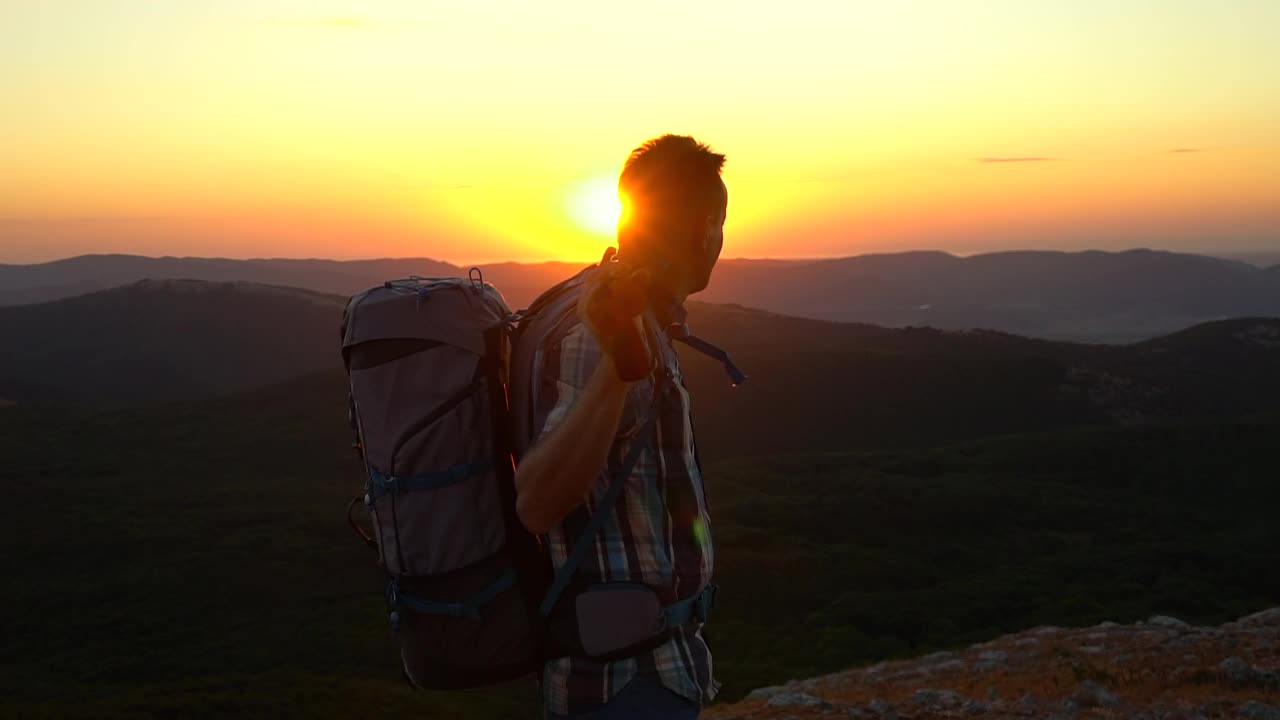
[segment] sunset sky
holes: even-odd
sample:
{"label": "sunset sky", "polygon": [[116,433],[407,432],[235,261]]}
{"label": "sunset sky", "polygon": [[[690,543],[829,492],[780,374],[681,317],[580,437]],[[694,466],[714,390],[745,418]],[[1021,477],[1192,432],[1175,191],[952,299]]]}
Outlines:
{"label": "sunset sky", "polygon": [[967,253],[1009,248],[1114,249],[1144,246],[1195,251],[1280,250],[1280,1],[950,0],[904,2],[584,1],[580,2],[179,0],[0,0],[0,262],[36,262],[90,252],[243,257],[433,257],[457,262],[593,258],[609,243],[613,180],[631,147],[664,131],[695,135],[729,156],[724,176],[731,192],[725,255],[733,257],[815,257],[927,248]]}

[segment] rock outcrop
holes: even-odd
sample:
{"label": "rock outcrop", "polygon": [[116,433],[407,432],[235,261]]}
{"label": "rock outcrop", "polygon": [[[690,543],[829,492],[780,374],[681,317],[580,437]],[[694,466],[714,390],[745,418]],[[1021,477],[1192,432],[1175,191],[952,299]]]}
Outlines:
{"label": "rock outcrop", "polygon": [[738,703],[709,707],[704,717],[714,720],[845,718],[852,720],[913,720],[927,718],[1064,718],[1128,718],[1150,720],[1233,718],[1280,720],[1280,608],[1274,608],[1216,627],[1198,627],[1165,615],[1127,626],[1108,622],[1085,628],[1044,627],[1002,637],[955,652],[941,652],[910,660],[894,661],[754,691]]}

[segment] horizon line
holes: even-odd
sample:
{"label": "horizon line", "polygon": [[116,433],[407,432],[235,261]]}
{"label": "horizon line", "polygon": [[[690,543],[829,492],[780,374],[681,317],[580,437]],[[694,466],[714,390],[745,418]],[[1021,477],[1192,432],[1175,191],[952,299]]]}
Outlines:
{"label": "horizon line", "polygon": [[[122,257],[155,260],[198,260],[244,262],[325,262],[344,263],[388,261],[422,261],[446,264],[461,268],[508,264],[525,265],[572,264],[594,264],[596,259],[493,259],[471,262],[461,262],[422,255],[350,257],[292,256],[154,255],[124,252],[87,252],[52,259],[30,262],[0,261],[0,266],[15,267],[44,265],[84,258],[103,257]],[[1121,254],[1135,252],[1163,253],[1234,259],[1247,256],[1266,255],[1280,255],[1280,249],[1242,249],[1221,251],[1165,249],[1147,246],[1134,246],[1122,249],[1087,248],[1079,249],[1029,248],[974,251],[953,251],[931,248],[829,255],[790,255],[721,257],[719,262],[817,262],[869,257],[922,254],[940,254],[960,258],[1016,253],[1082,254],[1087,253]]]}

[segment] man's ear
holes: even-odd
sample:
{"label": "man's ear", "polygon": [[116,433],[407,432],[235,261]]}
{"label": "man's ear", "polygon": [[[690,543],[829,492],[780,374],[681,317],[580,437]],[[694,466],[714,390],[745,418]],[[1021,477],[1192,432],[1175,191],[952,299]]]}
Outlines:
{"label": "man's ear", "polygon": [[716,241],[716,237],[720,229],[713,216],[709,215],[704,218],[700,224],[698,232],[699,234],[696,247],[698,247],[701,254],[705,256],[710,250],[712,244]]}

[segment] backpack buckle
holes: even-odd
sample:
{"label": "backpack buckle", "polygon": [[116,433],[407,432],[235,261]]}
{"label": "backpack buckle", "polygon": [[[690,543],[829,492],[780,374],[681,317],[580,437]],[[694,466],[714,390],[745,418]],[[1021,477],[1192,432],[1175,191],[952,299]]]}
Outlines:
{"label": "backpack buckle", "polygon": [[399,609],[399,583],[397,578],[392,578],[388,583],[385,593],[388,607],[393,610]]}
{"label": "backpack buckle", "polygon": [[708,622],[710,613],[715,604],[718,593],[718,585],[711,583],[700,593],[695,605],[695,618],[700,622],[704,623]]}

